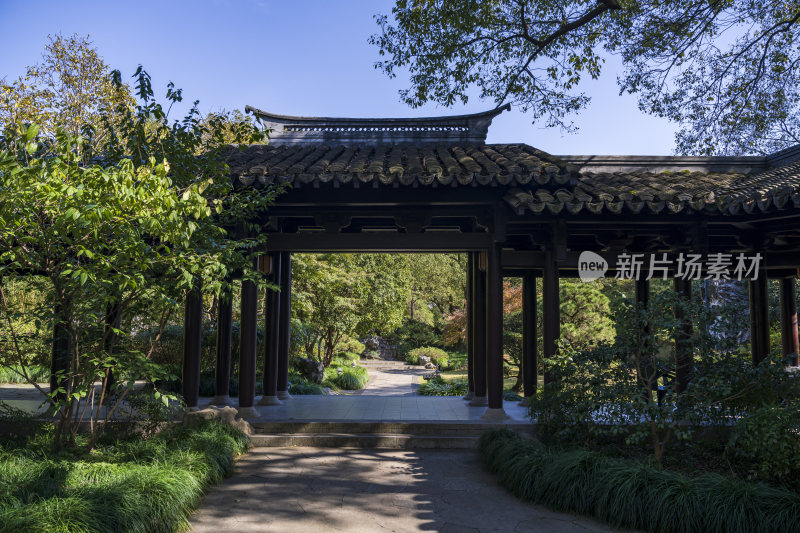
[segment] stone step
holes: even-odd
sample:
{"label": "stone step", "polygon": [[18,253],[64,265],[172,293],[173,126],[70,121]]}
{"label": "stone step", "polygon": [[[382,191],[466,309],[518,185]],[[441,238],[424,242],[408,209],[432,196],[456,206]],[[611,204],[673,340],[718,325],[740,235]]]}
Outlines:
{"label": "stone step", "polygon": [[250,437],[252,447],[342,447],[406,449],[416,448],[439,449],[475,449],[480,435],[458,436],[414,435],[406,434],[363,434],[341,433],[295,433],[291,434],[255,434]]}

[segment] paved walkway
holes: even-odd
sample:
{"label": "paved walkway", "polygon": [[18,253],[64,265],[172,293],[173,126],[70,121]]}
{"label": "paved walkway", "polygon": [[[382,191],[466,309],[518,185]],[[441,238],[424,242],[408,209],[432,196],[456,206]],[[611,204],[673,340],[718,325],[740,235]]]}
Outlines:
{"label": "paved walkway", "polygon": [[401,362],[362,361],[360,364],[368,369],[369,381],[363,391],[359,391],[360,394],[375,396],[416,396],[419,385],[423,375],[432,371],[419,366],[411,366]]}
{"label": "paved walkway", "polygon": [[522,502],[498,484],[493,475],[487,473],[475,451],[425,450],[408,451],[316,448],[257,448],[237,461],[235,475],[211,489],[199,509],[190,519],[194,531],[200,533],[298,532],[303,533],[343,531],[348,533],[371,532],[522,532],[579,533],[612,531],[607,526],[579,516],[555,512]]}

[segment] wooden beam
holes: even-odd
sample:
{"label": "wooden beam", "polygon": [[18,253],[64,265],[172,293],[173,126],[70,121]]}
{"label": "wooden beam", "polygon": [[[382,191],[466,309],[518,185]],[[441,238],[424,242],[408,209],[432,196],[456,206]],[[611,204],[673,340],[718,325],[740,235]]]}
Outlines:
{"label": "wooden beam", "polygon": [[292,273],[292,264],[291,253],[284,251],[281,255],[281,273],[280,294],[279,298],[280,304],[280,317],[278,363],[278,374],[277,393],[278,399],[288,399],[291,397],[288,391],[289,385],[288,380],[291,338],[291,295]]}
{"label": "wooden beam", "polygon": [[749,281],[750,327],[751,353],[753,364],[758,364],[768,356],[770,349],[768,282],[766,275],[761,274],[755,279]]}
{"label": "wooden beam", "polygon": [[[265,291],[265,336],[264,343],[265,357],[263,377],[263,395],[258,405],[277,405],[281,403],[277,396],[278,370],[278,356],[280,340],[279,334],[280,326],[280,302],[279,291],[267,287]],[[281,278],[282,252],[270,252],[271,262],[273,267],[269,276],[269,281],[274,285],[279,285]]]}
{"label": "wooden beam", "polygon": [[486,318],[487,322],[486,355],[486,371],[488,402],[489,409],[503,409],[503,403],[503,294],[502,273],[500,265],[500,245],[496,244],[487,250],[486,289],[487,311]]}
{"label": "wooden beam", "polygon": [[475,256],[474,252],[467,252],[466,283],[466,323],[467,345],[467,363],[468,385],[468,391],[464,398],[466,400],[471,400],[474,396],[475,387],[474,380],[474,355],[475,350],[474,343],[474,336],[475,330],[473,322],[474,309],[474,297],[472,288],[474,281],[474,270],[476,266]]}
{"label": "wooden beam", "polygon": [[239,378],[238,401],[240,412],[244,416],[253,414],[253,407],[255,395],[257,348],[258,293],[256,284],[251,281],[243,280],[241,290],[240,362],[239,367]]}
{"label": "wooden beam", "polygon": [[676,392],[680,393],[686,390],[693,375],[694,367],[693,353],[689,343],[693,333],[693,326],[683,306],[691,301],[692,295],[692,287],[691,280],[679,278],[673,278],[673,284],[674,290],[679,300],[679,302],[675,309],[675,316],[679,323],[677,330],[676,341]]}
{"label": "wooden beam", "polygon": [[530,270],[523,277],[523,350],[522,357],[523,391],[526,398],[534,395],[537,387],[537,303],[536,278]]}
{"label": "wooden beam", "polygon": [[188,292],[185,305],[182,380],[182,394],[187,408],[197,408],[199,399],[200,371],[200,363],[202,343],[202,292],[200,286],[195,286]]}
{"label": "wooden beam", "polygon": [[331,234],[318,232],[298,233],[281,233],[269,234],[267,245],[270,251],[311,252],[434,252],[457,252],[485,250],[492,243],[487,233],[462,233],[454,231],[440,231],[417,234],[407,234],[386,231],[388,232],[338,233]]}
{"label": "wooden beam", "polygon": [[480,269],[480,262],[476,251],[475,255],[473,272],[474,276],[472,287],[474,305],[472,321],[474,333],[473,338],[474,356],[473,365],[474,397],[471,401],[470,405],[486,405],[487,384],[486,379],[486,367],[487,355],[486,344],[487,334],[486,329],[487,323],[486,272]]}
{"label": "wooden beam", "polygon": [[[553,357],[557,349],[557,342],[560,336],[560,305],[559,282],[559,273],[554,253],[548,250],[545,254],[542,282],[543,298],[543,355],[545,359]],[[545,369],[544,379],[547,384],[553,380],[552,375]]]}
{"label": "wooden beam", "polygon": [[232,299],[232,292],[229,288],[220,293],[218,300],[217,319],[216,360],[215,383],[215,395],[211,403],[213,405],[227,405],[229,401],[229,393],[231,370],[232,336],[232,312],[233,308]]}
{"label": "wooden beam", "polygon": [[794,355],[792,366],[798,366],[800,363],[798,356],[800,353],[800,340],[798,336],[798,325],[797,298],[795,285],[796,281],[795,277],[785,277],[780,280],[780,309],[782,352],[783,356]]}

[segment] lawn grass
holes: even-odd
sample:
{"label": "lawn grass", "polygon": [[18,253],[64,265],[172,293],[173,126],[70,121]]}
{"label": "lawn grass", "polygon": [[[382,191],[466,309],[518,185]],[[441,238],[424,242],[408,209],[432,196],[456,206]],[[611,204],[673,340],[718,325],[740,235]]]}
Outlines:
{"label": "lawn grass", "polygon": [[10,440],[0,445],[0,531],[65,533],[102,532],[170,532],[188,529],[188,514],[199,504],[206,488],[222,479],[232,471],[234,456],[245,452],[249,442],[247,436],[235,429],[212,420],[193,430],[178,425],[146,440],[139,438],[107,442],[89,454],[77,456],[69,452],[50,454],[48,436],[44,434],[29,440]]}
{"label": "lawn grass", "polygon": [[[443,379],[448,380],[467,380],[468,376],[466,368],[461,370],[441,371],[440,374]],[[504,377],[504,382],[503,386],[504,390],[509,390],[516,384],[517,374],[512,374]],[[544,378],[540,375],[538,378],[538,387],[542,388],[544,384]]]}
{"label": "lawn grass", "polygon": [[631,528],[658,532],[675,531],[688,533],[695,532],[721,531],[732,533],[795,531],[800,523],[800,494],[762,483],[744,481],[731,476],[709,473],[692,476],[658,468],[648,461],[610,458],[600,453],[583,449],[561,450],[546,447],[536,440],[525,438],[508,429],[484,431],[479,444],[479,451],[489,470],[496,474],[500,482],[521,499],[544,505],[558,511],[575,512],[600,519],[617,528]]}

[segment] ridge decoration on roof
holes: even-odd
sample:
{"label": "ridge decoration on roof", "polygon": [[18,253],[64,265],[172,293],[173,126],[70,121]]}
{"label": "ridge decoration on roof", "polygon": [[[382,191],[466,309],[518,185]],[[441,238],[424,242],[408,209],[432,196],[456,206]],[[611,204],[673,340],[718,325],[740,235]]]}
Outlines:
{"label": "ridge decoration on roof", "polygon": [[275,114],[250,106],[245,106],[245,112],[254,114],[266,129],[270,130],[270,145],[277,145],[304,143],[364,144],[401,143],[484,143],[490,124],[495,117],[504,111],[510,110],[510,103],[488,111],[464,115],[417,118],[345,118],[288,116]]}

